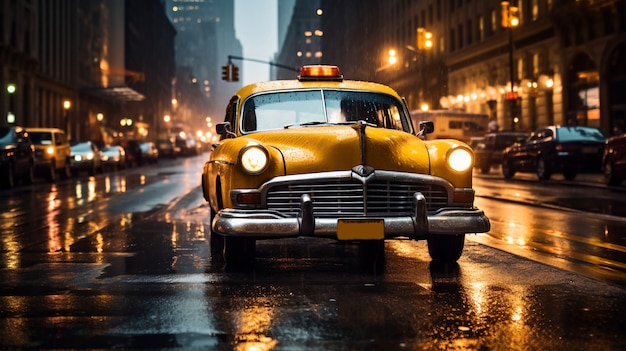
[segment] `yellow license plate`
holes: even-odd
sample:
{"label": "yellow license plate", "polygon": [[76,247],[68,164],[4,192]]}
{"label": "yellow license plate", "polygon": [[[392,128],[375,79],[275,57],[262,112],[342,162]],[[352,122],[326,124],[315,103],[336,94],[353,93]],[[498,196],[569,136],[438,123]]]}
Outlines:
{"label": "yellow license plate", "polygon": [[339,240],[371,240],[384,239],[384,219],[339,219],[337,225],[337,236]]}

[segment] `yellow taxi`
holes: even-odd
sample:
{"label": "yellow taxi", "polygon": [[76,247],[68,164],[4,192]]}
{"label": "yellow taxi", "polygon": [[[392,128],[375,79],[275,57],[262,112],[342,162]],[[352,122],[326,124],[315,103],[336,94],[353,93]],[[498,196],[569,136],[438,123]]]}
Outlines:
{"label": "yellow taxi", "polygon": [[466,234],[487,232],[491,224],[483,211],[475,207],[472,183],[473,154],[469,146],[457,140],[424,140],[424,135],[433,131],[433,122],[423,122],[414,127],[404,100],[391,88],[381,84],[344,79],[337,66],[303,66],[297,79],[256,83],[241,88],[228,103],[224,122],[215,126],[221,137],[204,166],[202,176],[203,195],[210,205],[212,255],[226,263],[249,262],[254,259],[256,240],[301,237],[331,238],[361,245],[372,261],[384,261],[384,241],[388,239],[405,239],[426,240],[431,258],[439,262],[456,262],[462,254]]}

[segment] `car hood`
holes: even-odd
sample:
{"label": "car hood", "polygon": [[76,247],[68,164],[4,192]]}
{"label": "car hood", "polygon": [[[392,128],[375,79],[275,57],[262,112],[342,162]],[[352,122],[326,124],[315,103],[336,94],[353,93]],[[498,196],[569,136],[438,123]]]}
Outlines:
{"label": "car hood", "polygon": [[356,124],[343,126],[330,126],[298,127],[275,131],[257,133],[249,136],[265,146],[277,149],[283,157],[286,174],[296,174],[327,171],[348,170],[363,164],[381,170],[399,171],[428,174],[430,168],[428,152],[422,141],[415,136],[405,132],[368,126],[364,124]]}

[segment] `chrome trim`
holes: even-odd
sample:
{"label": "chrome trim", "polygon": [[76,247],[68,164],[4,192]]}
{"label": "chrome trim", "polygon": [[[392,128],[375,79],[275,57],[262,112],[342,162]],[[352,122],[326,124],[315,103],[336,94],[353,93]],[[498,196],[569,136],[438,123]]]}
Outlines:
{"label": "chrome trim", "polygon": [[[359,175],[356,166],[354,171],[337,171],[276,177],[264,184],[257,190],[261,192],[261,208],[254,209],[246,208],[224,209],[218,212],[211,230],[226,236],[244,236],[254,238],[274,238],[303,236],[336,238],[338,219],[377,218],[384,218],[385,238],[406,237],[422,239],[430,235],[448,235],[486,232],[490,230],[490,223],[484,212],[467,203],[457,204],[453,202],[454,191],[473,191],[472,188],[455,188],[445,179],[428,175],[388,171],[360,172],[367,175]],[[344,191],[344,184],[351,184],[355,188],[345,190],[348,194],[352,191],[366,193],[368,185],[374,184],[379,180],[395,184],[411,184],[428,189],[433,186],[440,188],[446,195],[446,200],[429,209],[429,195],[416,190],[409,194],[408,204],[402,203],[402,213],[389,213],[377,210],[371,213],[367,202],[376,202],[376,196],[355,197],[354,211],[350,211],[350,197],[336,194],[338,190]],[[271,203],[273,188],[297,189],[287,193],[288,211]],[[329,203],[345,200],[349,204],[338,211],[334,208],[326,212],[318,205],[325,200]],[[392,193],[384,196],[387,202],[402,202],[400,198]],[[231,199],[236,199],[237,194],[252,191],[243,189],[231,191]],[[334,183],[339,188],[328,191],[324,187]],[[289,197],[291,193],[299,195]]]}

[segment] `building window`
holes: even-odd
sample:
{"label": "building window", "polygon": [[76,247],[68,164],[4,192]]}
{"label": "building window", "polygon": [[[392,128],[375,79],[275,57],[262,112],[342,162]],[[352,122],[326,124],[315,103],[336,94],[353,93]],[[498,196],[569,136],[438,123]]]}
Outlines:
{"label": "building window", "polygon": [[538,0],[531,0],[531,4],[532,20],[535,21],[539,18],[539,5]]}

